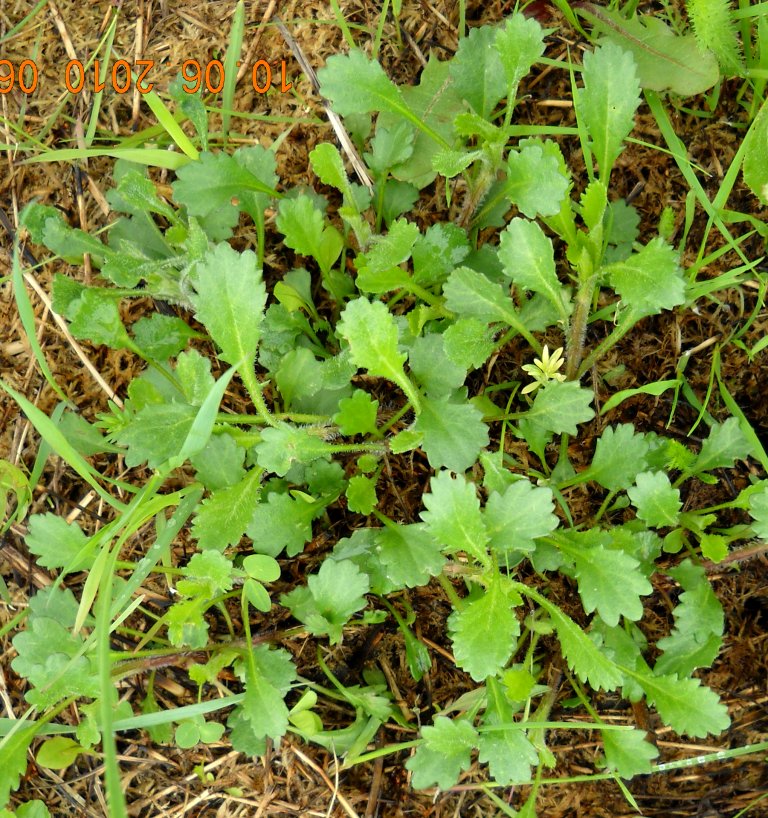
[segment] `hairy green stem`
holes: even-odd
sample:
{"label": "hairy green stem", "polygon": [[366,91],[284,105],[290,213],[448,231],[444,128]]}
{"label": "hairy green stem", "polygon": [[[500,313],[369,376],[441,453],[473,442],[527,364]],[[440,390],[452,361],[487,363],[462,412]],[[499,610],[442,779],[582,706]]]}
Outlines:
{"label": "hairy green stem", "polygon": [[580,378],[586,372],[630,331],[638,321],[639,317],[636,311],[629,309],[622,318],[619,324],[583,361],[578,371],[576,378]]}
{"label": "hairy green stem", "polygon": [[583,355],[587,324],[595,286],[597,282],[597,275],[593,274],[581,283],[575,299],[575,306],[570,325],[567,341],[566,368],[566,380],[576,380]]}
{"label": "hairy green stem", "polygon": [[463,602],[456,592],[448,578],[442,573],[437,576],[439,582],[450,602],[452,606],[456,611],[460,611],[464,606]]}
{"label": "hairy green stem", "polygon": [[266,424],[273,427],[277,425],[277,422],[268,409],[262,393],[262,386],[256,377],[252,364],[248,363],[239,368],[239,373],[243,382],[247,389],[255,407],[259,415]]}

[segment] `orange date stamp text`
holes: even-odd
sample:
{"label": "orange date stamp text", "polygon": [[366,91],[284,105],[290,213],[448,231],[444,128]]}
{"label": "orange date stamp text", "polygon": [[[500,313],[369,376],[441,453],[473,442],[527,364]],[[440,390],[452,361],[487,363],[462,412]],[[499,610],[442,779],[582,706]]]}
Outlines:
{"label": "orange date stamp text", "polygon": [[[98,59],[84,65],[80,60],[74,59],[66,63],[61,74],[62,84],[70,94],[80,94],[86,89],[96,93],[111,90],[118,94],[125,94],[135,90],[142,94],[150,93],[156,87],[151,77],[156,61],[148,59],[138,59],[132,64],[122,58],[106,65]],[[181,67],[182,87],[187,94],[194,94],[201,90],[211,94],[220,93],[224,88],[226,80],[224,64],[216,59],[201,64],[198,60],[188,59],[183,62]],[[35,60],[25,59],[17,63],[8,59],[0,59],[0,94],[7,94],[17,90],[23,94],[30,95],[36,92],[40,83],[40,72]],[[266,94],[273,86],[283,94],[293,88],[286,76],[286,61],[282,60],[278,69],[274,69],[268,61],[259,58],[250,68],[250,85],[257,94]]]}

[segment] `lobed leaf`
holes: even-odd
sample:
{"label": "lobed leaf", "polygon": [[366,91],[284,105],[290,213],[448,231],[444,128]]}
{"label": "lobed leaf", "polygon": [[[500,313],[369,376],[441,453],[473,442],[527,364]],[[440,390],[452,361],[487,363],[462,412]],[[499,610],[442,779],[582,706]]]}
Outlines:
{"label": "lobed leaf", "polygon": [[614,690],[622,684],[623,677],[620,670],[583,631],[580,627],[557,606],[538,594],[532,594],[530,589],[520,591],[534,598],[549,614],[561,645],[563,654],[569,666],[581,681],[587,681],[595,690],[601,687],[607,690]]}
{"label": "lobed leaf", "polygon": [[646,457],[650,450],[650,446],[644,435],[635,433],[634,427],[630,424],[621,424],[615,427],[609,427],[604,430],[597,442],[592,462],[589,467],[589,477],[611,491],[616,491],[627,488],[634,482],[638,474],[647,468]]}
{"label": "lobed leaf", "polygon": [[276,223],[278,228],[283,235],[285,244],[299,254],[315,258],[323,274],[329,272],[339,257],[344,245],[343,237],[333,225],[326,225],[322,211],[316,205],[312,198],[305,194],[301,194],[293,198],[285,198],[280,202]]}
{"label": "lobed leaf", "polygon": [[553,245],[551,241],[544,233],[537,223],[519,218],[513,218],[500,236],[499,259],[504,266],[504,273],[518,286],[527,291],[542,293],[555,308],[564,319],[570,314],[571,306],[566,290],[556,276]]}
{"label": "lobed leaf", "polygon": [[599,167],[600,179],[606,183],[616,160],[622,149],[622,144],[633,128],[635,114],[640,102],[640,87],[632,54],[612,42],[607,42],[593,52],[585,52],[582,73],[585,87],[577,94],[578,114],[589,133],[593,151]]}
{"label": "lobed leaf", "polygon": [[507,18],[504,28],[498,31],[495,41],[495,47],[498,53],[503,67],[507,85],[508,105],[514,104],[514,96],[520,82],[530,71],[534,63],[543,55],[545,47],[543,30],[535,18],[526,16],[521,13],[514,13]]}
{"label": "lobed leaf", "polygon": [[475,462],[481,451],[489,442],[488,428],[482,419],[482,412],[470,403],[455,403],[449,398],[423,400],[420,413],[414,425],[414,431],[423,435],[423,447],[432,468],[446,468],[456,472],[463,472]]}
{"label": "lobed leaf", "polygon": [[521,603],[520,595],[506,586],[502,577],[495,575],[481,595],[471,599],[460,609],[452,613],[447,622],[452,641],[454,654],[458,665],[470,674],[474,680],[480,682],[500,671],[508,662],[516,646],[516,638],[520,632],[519,622],[511,607]]}
{"label": "lobed leaf", "polygon": [[466,316],[488,321],[502,321],[516,326],[520,320],[511,297],[498,285],[482,273],[467,267],[457,267],[450,275],[443,288],[447,308],[461,316]]}
{"label": "lobed leaf", "polygon": [[548,217],[555,216],[559,213],[570,184],[569,179],[561,172],[557,158],[538,144],[527,144],[519,150],[510,151],[507,160],[507,177],[503,184],[504,195],[526,216],[531,220],[537,216]]}
{"label": "lobed leaf", "polygon": [[585,2],[576,7],[578,12],[588,17],[602,36],[632,53],[634,58],[642,87],[656,91],[668,91],[685,96],[703,93],[716,84],[719,78],[718,64],[713,54],[700,49],[694,35],[677,36],[659,16],[638,15],[627,18],[617,11]]}
{"label": "lobed leaf", "polygon": [[5,807],[9,800],[11,791],[15,791],[18,787],[21,777],[27,769],[27,757],[31,744],[37,734],[38,724],[24,724],[19,719],[17,728],[13,731],[12,735],[4,737],[2,743],[3,763],[0,767],[0,808]]}
{"label": "lobed leaf", "polygon": [[477,742],[477,734],[471,723],[465,719],[454,720],[441,716],[434,718],[433,726],[422,727],[422,742],[417,748],[416,753],[407,760],[405,766],[413,773],[412,784],[417,790],[436,785],[443,789],[448,789],[456,783],[462,771],[468,769],[471,763],[471,753]]}
{"label": "lobed leaf", "polygon": [[418,411],[420,404],[419,397],[404,371],[405,354],[398,350],[398,329],[393,316],[382,302],[371,302],[364,298],[358,298],[347,304],[337,325],[337,332],[349,342],[351,357],[356,366],[366,369],[371,374],[386,378],[400,387]]}
{"label": "lobed leaf", "polygon": [[658,237],[623,261],[609,265],[606,269],[611,285],[620,295],[623,301],[640,316],[654,315],[666,309],[671,309],[685,301],[685,288],[676,250]]}
{"label": "lobed leaf", "polygon": [[450,63],[450,72],[456,90],[481,117],[488,119],[496,105],[505,95],[508,89],[504,66],[499,52],[495,47],[498,30],[489,26],[471,29],[466,37],[460,38],[458,50]]}
{"label": "lobed leaf", "polygon": [[632,672],[630,675],[636,680],[645,693],[649,703],[656,707],[662,720],[678,733],[702,738],[710,734],[717,735],[729,727],[730,721],[727,708],[712,690],[702,685],[700,680],[695,678],[679,678],[675,675],[655,676]]}
{"label": "lobed leaf", "polygon": [[318,77],[322,93],[331,103],[335,111],[342,116],[385,111],[401,115],[408,110],[402,98],[401,90],[387,76],[380,64],[374,60],[370,60],[357,48],[346,55],[334,55],[327,60],[326,66],[318,71]]}
{"label": "lobed leaf", "polygon": [[454,476],[448,471],[441,471],[430,480],[430,492],[423,496],[424,510],[420,515],[432,537],[451,552],[463,551],[482,563],[488,562],[485,547],[489,539],[475,486],[461,476]]}
{"label": "lobed leaf", "polygon": [[553,513],[554,502],[551,488],[533,486],[528,479],[520,479],[508,486],[503,492],[492,491],[488,498],[483,514],[486,527],[490,538],[489,547],[501,557],[511,552],[532,552],[535,548],[535,540],[554,531],[558,525],[558,519]]}
{"label": "lobed leaf", "polygon": [[355,475],[349,479],[346,494],[348,502],[348,507],[351,511],[365,515],[370,515],[377,503],[376,484],[375,479],[362,475]]}
{"label": "lobed leaf", "polygon": [[431,577],[439,574],[445,561],[440,544],[431,533],[425,524],[417,524],[388,526],[378,530],[376,555],[391,588],[387,593],[406,587],[414,587],[425,585]]}
{"label": "lobed leaf", "polygon": [[312,521],[317,512],[317,506],[302,499],[296,499],[287,494],[271,492],[265,501],[253,507],[245,532],[253,541],[253,548],[256,553],[277,557],[284,549],[291,558],[302,552],[306,543],[312,539]]}
{"label": "lobed leaf", "polygon": [[751,446],[741,428],[739,420],[734,417],[729,417],[724,423],[713,425],[707,438],[703,441],[701,449],[693,468],[697,472],[730,467],[737,460],[744,459],[751,453]]}
{"label": "lobed leaf", "polygon": [[677,488],[673,488],[667,475],[662,472],[644,472],[637,475],[635,486],[628,489],[627,494],[637,510],[637,516],[649,526],[658,527],[676,526],[681,508],[680,492]]}
{"label": "lobed leaf", "polygon": [[[514,726],[514,711],[509,699],[507,685],[502,686],[494,677],[487,680],[487,705],[483,720],[484,729],[480,731],[478,743],[480,761],[488,764],[492,776],[497,784],[504,785],[529,781],[531,777],[531,767],[538,764],[539,760],[538,752],[527,736],[525,731]],[[507,671],[506,676],[512,671]]]}
{"label": "lobed leaf", "polygon": [[651,763],[658,755],[658,749],[647,741],[645,732],[637,729],[629,730],[605,730],[601,732],[607,767],[623,778],[630,779],[637,775],[649,774],[651,770]]}
{"label": "lobed leaf", "polygon": [[558,382],[551,381],[538,391],[532,406],[524,416],[527,421],[542,430],[557,433],[577,434],[577,424],[587,422],[595,416],[590,404],[594,396],[591,390],[583,388],[575,381]]}
{"label": "lobed leaf", "polygon": [[703,568],[687,559],[668,572],[684,589],[673,612],[675,625],[671,634],[657,642],[657,648],[663,652],[654,665],[654,674],[688,676],[697,668],[711,665],[721,648],[724,625],[724,616],[722,607]]}
{"label": "lobed leaf", "polygon": [[179,453],[191,430],[198,413],[197,407],[179,403],[148,404],[137,412],[125,426],[113,436],[115,441],[126,448],[125,459],[126,465],[132,468],[146,462],[150,468],[157,469]]}
{"label": "lobed leaf", "polygon": [[95,557],[93,550],[94,546],[76,522],[69,523],[63,518],[52,513],[33,514],[29,520],[25,543],[29,551],[37,556],[37,563],[46,568],[66,568],[67,572],[77,572],[91,567]]}
{"label": "lobed leaf", "polygon": [[361,573],[355,564],[348,560],[325,559],[317,574],[310,575],[306,587],[298,587],[286,594],[281,595],[281,604],[289,608],[295,618],[304,623],[309,631],[315,635],[328,635],[332,644],[338,644],[342,638],[342,629],[352,615],[366,606],[367,602],[364,595],[370,590],[369,578]]}
{"label": "lobed leaf", "polygon": [[228,547],[237,543],[246,531],[259,501],[262,471],[254,467],[241,480],[233,485],[215,490],[199,506],[192,525],[192,534],[198,541],[198,547],[203,550],[223,551]]}
{"label": "lobed leaf", "polygon": [[338,426],[342,434],[348,436],[358,434],[374,434],[377,429],[376,423],[379,404],[378,400],[373,400],[364,390],[356,389],[349,398],[342,398],[338,405],[339,409],[332,419]]}
{"label": "lobed leaf", "polygon": [[[653,589],[650,583],[638,568],[639,564],[635,559],[620,551],[598,547],[574,550],[572,554],[579,586],[579,592],[586,612],[590,613],[596,610],[605,623],[610,626],[617,625],[621,616],[633,621],[640,619],[643,613],[643,606],[639,596],[650,594]],[[616,581],[620,576],[621,582]]]}
{"label": "lobed leaf", "polygon": [[226,243],[219,243],[195,268],[195,283],[196,293],[192,299],[195,313],[221,351],[220,358],[234,366],[253,366],[260,337],[266,302],[266,289],[256,254],[248,250],[239,253]]}
{"label": "lobed leaf", "polygon": [[768,205],[768,99],[762,105],[750,128],[744,141],[744,150],[743,173],[744,181],[763,205]]}

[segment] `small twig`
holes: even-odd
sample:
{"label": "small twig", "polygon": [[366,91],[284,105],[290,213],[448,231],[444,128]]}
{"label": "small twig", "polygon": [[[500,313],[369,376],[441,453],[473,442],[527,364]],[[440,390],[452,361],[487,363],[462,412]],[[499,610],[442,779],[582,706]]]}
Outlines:
{"label": "small twig", "polygon": [[[384,756],[380,756],[374,761],[373,768],[373,775],[367,803],[364,818],[374,818],[378,810],[379,797],[381,792],[383,777]],[[377,735],[375,743],[378,750],[382,745],[381,736]]]}
{"label": "small twig", "polygon": [[333,796],[350,818],[359,818],[358,814],[346,798],[338,791],[338,781],[334,784],[324,770],[298,748],[294,746],[290,749],[300,760],[316,773],[317,773],[329,789]]}
{"label": "small twig", "polygon": [[328,102],[322,97],[319,82],[314,69],[307,59],[301,48],[276,14],[273,19],[283,37],[310,83],[316,94],[321,98],[321,102],[343,150],[347,156],[360,182],[373,193],[373,182],[349,135],[337,114],[333,112]]}

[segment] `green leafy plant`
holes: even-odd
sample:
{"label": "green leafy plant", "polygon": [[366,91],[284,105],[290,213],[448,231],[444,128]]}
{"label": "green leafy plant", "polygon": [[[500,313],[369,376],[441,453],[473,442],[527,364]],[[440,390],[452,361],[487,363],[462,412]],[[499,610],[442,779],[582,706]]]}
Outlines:
{"label": "green leafy plant", "polygon": [[[734,541],[767,534],[768,486],[757,481],[728,504],[684,510],[681,491],[753,452],[739,419],[713,422],[699,450],[627,424],[606,427],[578,465],[569,460],[568,439],[594,418],[593,393],[580,379],[641,320],[692,300],[678,253],[662,234],[640,246],[636,211],[611,195],[611,173],[634,123],[641,88],[634,56],[610,39],[570,70],[587,179],[579,197],[560,145],[536,135],[521,139],[513,118],[518,85],[544,52],[544,31],[517,13],[502,26],[472,30],[449,63],[430,60],[417,87],[400,87],[360,51],[334,57],[320,74],[323,94],[349,122],[375,175],[373,192],[349,181],[337,148],[321,144],[310,155],[315,175],[340,193],[335,214],[314,190],[279,191],[273,153],[255,145],[228,154],[205,151],[178,171],[171,202],[162,199],[143,169],[119,162],[109,202],[122,216],[99,238],[70,228],[56,210],[33,205],[23,215],[31,238],[72,263],[88,253],[102,278],[96,287],[59,274],[53,284],[55,305],[77,337],[135,353],[147,367],[87,432],[88,454],[118,451],[128,467],[153,471],[127,505],[114,499],[101,478],[49,420],[8,386],[50,447],[95,484],[114,510],[114,520],[92,535],[51,515],[32,516],[26,543],[41,564],[62,574],[89,571],[80,601],[59,583],[32,599],[11,667],[28,682],[27,700],[41,718],[5,729],[0,804],[16,784],[33,738],[74,703],[84,716],[74,745],[88,751],[102,741],[113,814],[122,814],[113,732],[144,726],[184,747],[220,738],[221,725],[207,715],[223,708],[232,747],[253,756],[291,731],[359,760],[379,726],[396,713],[387,684],[371,677],[364,687],[344,686],[325,668],[332,690],[302,680],[280,639],[300,632],[338,645],[347,631],[391,614],[404,638],[410,671],[417,680],[430,662],[401,593],[436,581],[452,607],[447,625],[455,660],[475,688],[423,727],[408,764],[415,787],[452,787],[476,754],[497,785],[529,782],[554,761],[544,739],[554,698],[543,672],[546,655],[560,652],[565,673],[602,737],[607,771],[624,779],[651,771],[656,752],[638,729],[606,725],[590,703],[590,691],[618,691],[633,703],[644,699],[675,732],[702,737],[728,727],[727,709],[693,673],[711,664],[722,643],[723,615],[700,560],[721,561]],[[208,656],[189,669],[202,700],[178,713],[161,713],[149,687],[143,715],[116,710],[115,680],[189,650]],[[421,457],[432,471],[416,521],[391,519],[379,506],[392,457]],[[276,598],[272,585],[341,503],[365,519],[310,567],[305,583]],[[670,635],[649,646],[640,621],[662,555],[681,590]],[[115,654],[108,635],[123,630],[140,603],[133,596],[155,571],[173,588],[173,603],[165,611],[142,610],[147,627],[138,653]],[[421,190],[438,179],[459,206],[457,218],[420,230],[407,216]],[[525,355],[520,378],[470,396],[468,377],[511,343]],[[296,259],[296,267],[268,287],[264,272],[268,208],[276,204],[275,229]],[[120,301],[147,296],[175,304],[186,318],[156,313],[128,324]],[[343,699],[356,713],[348,729],[328,730],[317,710],[318,695]],[[603,498],[591,519],[575,522],[569,503],[569,490],[588,484]],[[564,610],[540,579],[558,573],[577,590],[579,604]],[[251,633],[277,603],[299,624],[284,632]],[[134,563],[121,559],[121,546],[150,523],[155,527],[143,557]],[[170,545],[189,520],[194,554],[173,566]],[[255,249],[235,250],[229,241],[243,214],[253,223]],[[508,434],[520,440],[530,454],[527,468],[506,452]],[[228,412],[226,393],[234,389],[252,412]],[[211,612],[227,623],[227,639],[211,637]],[[588,348],[587,324],[605,326],[604,340]],[[739,509],[747,522],[726,527],[718,514]],[[220,697],[203,702],[203,688],[216,680]],[[230,690],[216,679],[225,666],[232,669]],[[391,396],[391,412],[382,412],[381,395]]]}

